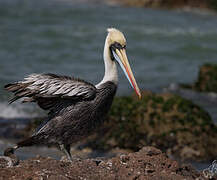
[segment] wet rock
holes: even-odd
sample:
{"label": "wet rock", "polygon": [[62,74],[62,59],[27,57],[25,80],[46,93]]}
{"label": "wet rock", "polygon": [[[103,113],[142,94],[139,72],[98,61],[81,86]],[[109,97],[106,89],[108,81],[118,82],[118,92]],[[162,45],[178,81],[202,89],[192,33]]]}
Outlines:
{"label": "wet rock", "polygon": [[204,92],[216,92],[217,94],[217,64],[206,64],[200,67],[199,75],[198,79],[193,86],[193,89]]}
{"label": "wet rock", "polygon": [[177,0],[176,1],[170,0],[118,0],[114,0],[112,1],[117,2],[124,5],[136,7],[141,7],[158,8],[179,8],[197,8],[208,9],[212,9],[216,10],[217,8],[217,4],[215,0]]}
{"label": "wet rock", "polygon": [[201,108],[190,101],[176,95],[170,94],[156,94],[149,92],[143,92],[142,100],[139,100],[135,97],[120,97],[115,99],[107,121],[106,122],[104,128],[100,128],[96,134],[89,139],[89,146],[95,149],[102,149],[107,150],[115,148],[128,149],[134,151],[138,150],[144,146],[151,145],[156,147],[171,155],[175,155],[185,160],[207,160],[216,158],[217,154],[217,128],[213,123],[208,113]]}
{"label": "wet rock", "polygon": [[[199,71],[198,78],[194,84],[193,85],[189,84],[183,84],[179,85],[183,88],[190,89],[197,91],[204,92],[210,92],[217,93],[217,64],[205,64],[201,66]],[[211,94],[211,96],[216,96],[216,94]]]}
{"label": "wet rock", "polygon": [[146,179],[164,179],[170,180],[174,179],[178,180],[184,179],[189,180],[199,178],[203,178],[203,174],[196,171],[190,166],[183,166],[179,165],[176,161],[169,159],[159,150],[155,148],[151,147],[145,147],[139,151],[135,153],[123,154],[119,156],[109,159],[105,160],[100,160],[100,163],[96,163],[96,159],[87,159],[78,161],[74,160],[72,163],[68,162],[63,162],[55,160],[51,158],[44,158],[39,156],[35,158],[27,160],[21,161],[19,165],[14,167],[8,168],[4,167],[0,169],[0,179],[61,179],[65,180],[69,179],[71,180],[84,179],[89,180],[93,179],[98,180],[98,179],[111,180],[115,179],[119,180]]}

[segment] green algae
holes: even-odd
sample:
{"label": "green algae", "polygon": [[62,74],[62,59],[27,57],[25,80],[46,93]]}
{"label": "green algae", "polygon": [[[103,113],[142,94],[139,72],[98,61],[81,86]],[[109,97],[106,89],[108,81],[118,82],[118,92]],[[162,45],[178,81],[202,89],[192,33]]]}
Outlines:
{"label": "green algae", "polygon": [[200,67],[198,78],[194,84],[192,85],[185,84],[181,84],[181,87],[184,88],[191,89],[202,92],[217,92],[217,64],[205,64]]}
{"label": "green algae", "polygon": [[[179,156],[181,156],[182,149],[186,146],[200,151],[200,155],[194,156],[191,159],[211,159],[217,156],[216,148],[217,150],[217,141],[213,140],[217,138],[217,129],[208,113],[197,105],[188,100],[176,95],[168,94],[161,94],[145,93],[144,91],[142,100],[138,100],[135,96],[127,97],[116,97],[106,122],[104,128],[98,130],[92,141],[97,143],[92,143],[92,148],[100,148],[106,150],[113,148],[118,148],[127,149],[135,151],[139,150],[143,145],[153,145],[162,150],[166,151],[170,149]],[[206,150],[208,149],[207,145],[211,146],[213,150]]]}
{"label": "green algae", "polygon": [[217,64],[203,64],[205,65],[201,66],[198,79],[195,84],[194,87],[194,89],[199,90],[197,91],[210,92],[217,92]]}
{"label": "green algae", "polygon": [[[136,151],[144,146],[151,145],[156,147],[166,152],[171,152],[174,156],[174,154],[181,158],[186,158],[185,147],[192,149],[192,152],[198,152],[187,157],[196,160],[209,160],[217,157],[217,128],[215,124],[214,125],[209,114],[199,106],[186,99],[176,95],[170,94],[156,94],[149,92],[142,92],[142,99],[140,100],[135,96],[117,97],[115,98],[111,109],[103,126],[99,127],[96,133],[87,140],[87,144],[94,149],[109,150],[116,148],[126,149],[132,151]],[[35,119],[34,123],[30,126],[30,130],[34,129],[41,123],[41,119]]]}

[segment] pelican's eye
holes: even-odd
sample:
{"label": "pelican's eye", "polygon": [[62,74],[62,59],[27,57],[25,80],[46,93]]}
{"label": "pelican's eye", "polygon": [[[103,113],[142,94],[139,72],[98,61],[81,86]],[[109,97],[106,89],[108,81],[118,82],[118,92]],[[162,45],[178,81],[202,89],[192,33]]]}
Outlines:
{"label": "pelican's eye", "polygon": [[127,45],[123,45],[123,47],[120,43],[116,42],[112,44],[111,44],[110,48],[112,48],[112,50],[119,49],[119,50],[127,47],[125,46]]}
{"label": "pelican's eye", "polygon": [[110,45],[110,52],[111,58],[114,62],[115,59],[112,52],[113,50],[115,53],[116,48],[117,49],[121,50],[119,49],[125,49],[126,47],[126,45],[122,46],[120,43],[116,42]]}

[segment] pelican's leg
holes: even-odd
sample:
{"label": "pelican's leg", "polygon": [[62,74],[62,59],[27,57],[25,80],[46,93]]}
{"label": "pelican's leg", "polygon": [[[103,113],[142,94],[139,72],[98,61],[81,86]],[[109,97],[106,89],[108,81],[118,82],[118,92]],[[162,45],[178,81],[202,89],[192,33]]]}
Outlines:
{"label": "pelican's leg", "polygon": [[60,150],[65,153],[68,159],[68,160],[72,162],[72,158],[70,150],[70,145],[68,145],[60,144],[59,147],[60,145]]}

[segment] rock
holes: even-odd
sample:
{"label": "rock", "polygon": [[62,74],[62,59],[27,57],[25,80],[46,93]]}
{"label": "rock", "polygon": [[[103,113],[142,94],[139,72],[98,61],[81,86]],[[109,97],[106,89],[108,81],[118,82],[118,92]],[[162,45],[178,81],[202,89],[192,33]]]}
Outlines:
{"label": "rock", "polygon": [[216,158],[217,154],[217,128],[213,123],[208,113],[201,108],[190,101],[176,95],[170,94],[156,94],[149,92],[143,92],[141,101],[134,97],[122,97],[116,98],[104,127],[99,129],[97,133],[89,139],[89,146],[95,149],[102,149],[107,150],[115,148],[128,149],[135,152],[144,146],[151,145],[177,156],[183,159],[196,160],[207,160]]}
{"label": "rock", "polygon": [[197,157],[200,156],[200,151],[197,151],[187,146],[186,146],[183,148],[182,149],[180,152],[180,156],[184,159],[190,159],[195,156]]}
{"label": "rock", "polygon": [[0,156],[0,168],[11,167],[13,166],[13,163],[11,158],[6,156]]}
{"label": "rock", "polygon": [[204,64],[204,65],[200,67],[199,75],[198,79],[193,86],[193,89],[204,92],[216,92],[217,94],[217,64]]}
{"label": "rock", "polygon": [[13,148],[9,148],[5,150],[4,155],[5,156],[0,156],[0,168],[11,167],[15,166],[19,164],[19,160],[14,153],[14,152]]}
{"label": "rock", "polygon": [[165,8],[169,9],[174,8],[193,8],[210,9],[217,10],[217,4],[215,0],[178,0],[174,1],[170,0],[112,0],[113,2],[117,2],[124,5],[136,7],[140,7],[159,8]]}
{"label": "rock", "polygon": [[121,155],[110,159],[104,160],[87,159],[78,161],[74,160],[72,163],[68,162],[63,162],[59,161],[49,158],[44,158],[39,156],[35,158],[27,160],[21,161],[19,165],[14,167],[8,168],[4,167],[0,169],[0,179],[61,179],[65,180],[69,179],[71,180],[84,179],[89,180],[96,179],[111,180],[115,179],[120,180],[129,180],[136,179],[140,180],[145,179],[151,179],[155,180],[160,179],[170,180],[174,179],[178,180],[184,179],[189,180],[199,178],[203,179],[203,174],[196,171],[190,166],[185,166],[179,165],[176,161],[169,159],[159,150],[153,147],[143,147],[139,152],[126,154]]}
{"label": "rock", "polygon": [[193,85],[189,84],[181,84],[179,85],[183,88],[190,89],[202,92],[207,92],[216,93],[214,94],[210,94],[210,96],[217,96],[215,95],[217,92],[217,64],[205,64],[201,66],[199,71],[198,78],[194,84]]}

